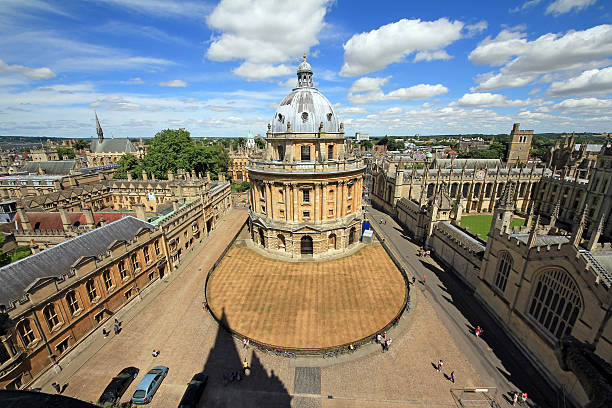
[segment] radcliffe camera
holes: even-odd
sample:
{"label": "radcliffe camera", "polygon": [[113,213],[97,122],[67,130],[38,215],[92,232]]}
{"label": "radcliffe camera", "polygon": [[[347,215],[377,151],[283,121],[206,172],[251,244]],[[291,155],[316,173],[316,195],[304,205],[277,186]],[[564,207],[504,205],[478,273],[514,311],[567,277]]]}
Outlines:
{"label": "radcliffe camera", "polygon": [[552,0],[403,2],[354,0],[110,0],[76,1],[0,1],[0,408],[114,408],[144,405],[156,408],[391,408],[443,407],[612,408],[612,3],[601,0]]}

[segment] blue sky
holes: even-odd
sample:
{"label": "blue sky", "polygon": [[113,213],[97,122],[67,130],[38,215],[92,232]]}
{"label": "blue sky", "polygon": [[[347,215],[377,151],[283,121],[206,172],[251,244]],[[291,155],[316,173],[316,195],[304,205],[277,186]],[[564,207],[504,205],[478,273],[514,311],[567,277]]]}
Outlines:
{"label": "blue sky", "polygon": [[184,127],[195,136],[242,136],[250,132],[263,134],[278,104],[295,84],[295,70],[305,52],[313,68],[316,86],[326,95],[345,124],[346,133],[365,132],[374,135],[398,135],[462,133],[508,133],[514,122],[537,132],[612,131],[612,2],[602,0],[428,1],[224,0],[220,1],[110,0],[50,1],[42,0],[1,0],[0,9],[0,135],[90,137],[95,134],[94,109],[98,114],[107,137],[151,137],[160,129]]}

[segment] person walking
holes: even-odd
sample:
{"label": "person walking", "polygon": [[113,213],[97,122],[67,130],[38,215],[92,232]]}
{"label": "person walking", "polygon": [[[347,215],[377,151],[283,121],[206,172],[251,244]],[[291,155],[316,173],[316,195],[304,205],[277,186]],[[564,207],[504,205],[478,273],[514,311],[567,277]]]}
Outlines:
{"label": "person walking", "polygon": [[442,370],[443,362],[441,359],[438,361],[437,370],[439,373]]}
{"label": "person walking", "polygon": [[450,381],[454,384],[455,382],[454,371],[452,371],[450,375]]}
{"label": "person walking", "polygon": [[423,278],[423,283],[425,286],[426,282],[427,279],[425,275]]}
{"label": "person walking", "polygon": [[113,326],[114,331],[115,335],[119,334],[119,328],[118,324],[115,323]]}
{"label": "person walking", "polygon": [[62,393],[61,392],[61,387],[59,383],[55,382],[53,382],[52,385],[58,394]]}
{"label": "person walking", "polygon": [[523,392],[521,397],[521,401],[524,406],[527,402],[527,393],[525,392]]}
{"label": "person walking", "polygon": [[480,337],[482,333],[482,328],[481,330],[480,326],[477,326],[476,330],[475,331],[476,336],[479,337]]}
{"label": "person walking", "polygon": [[518,392],[515,392],[513,397],[513,401],[512,405],[515,406],[518,402]]}

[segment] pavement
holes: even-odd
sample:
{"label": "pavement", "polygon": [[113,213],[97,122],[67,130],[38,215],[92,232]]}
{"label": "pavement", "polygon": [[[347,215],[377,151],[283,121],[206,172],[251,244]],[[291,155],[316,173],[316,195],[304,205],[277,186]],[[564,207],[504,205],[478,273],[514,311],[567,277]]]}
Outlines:
{"label": "pavement", "polygon": [[[416,256],[419,245],[411,241],[404,232],[402,227],[390,216],[369,206],[365,212],[375,225],[375,229],[383,235],[386,241],[397,253],[401,254],[402,260],[408,267],[408,274],[412,273],[419,282],[418,286],[426,299],[433,307],[438,317],[450,332],[453,338],[468,357],[483,380],[482,386],[496,387],[498,394],[498,402],[503,406],[509,403],[511,394],[516,391],[527,392],[529,405],[533,407],[564,407],[563,397],[543,378],[531,363],[505,334],[503,330],[480,304],[474,300],[472,290],[450,271],[445,270],[429,257],[421,258]],[[478,325],[484,330],[482,338],[477,338],[474,334],[474,330]],[[422,282],[423,277],[427,277],[425,286]]]}
{"label": "pavement", "polygon": [[[139,367],[140,374],[121,399],[128,402],[137,384],[148,370],[156,365],[168,365],[169,373],[149,405],[149,407],[176,407],[192,375],[201,371],[209,374],[209,382],[200,402],[199,407],[281,407],[306,408],[459,407],[457,399],[464,387],[497,386],[502,392],[513,388],[513,382],[533,382],[532,388],[522,388],[529,392],[539,390],[537,375],[517,356],[517,363],[508,363],[507,356],[514,352],[509,344],[507,350],[494,350],[503,336],[486,336],[495,330],[484,316],[474,319],[471,308],[466,318],[461,300],[471,295],[461,293],[462,287],[443,272],[434,272],[437,266],[432,262],[425,266],[414,255],[416,247],[403,237],[391,219],[382,214],[371,212],[371,218],[387,217],[382,231],[402,255],[414,274],[428,276],[427,288],[410,285],[410,310],[403,315],[400,324],[387,333],[392,340],[390,350],[383,353],[378,344],[362,346],[354,353],[331,358],[285,358],[246,347],[219,327],[216,322],[202,307],[204,285],[207,274],[242,226],[247,217],[245,211],[233,209],[204,242],[185,258],[178,270],[169,275],[167,280],[124,316],[121,334],[102,338],[42,387],[44,392],[52,392],[51,381],[68,384],[65,394],[87,401],[95,401],[113,376],[126,366]],[[229,383],[230,374],[240,370],[245,358],[251,368],[250,375]],[[469,331],[476,319],[485,330],[484,340],[476,338]],[[441,358],[445,363],[440,373],[434,367]],[[151,355],[153,348],[161,350],[158,358]],[[449,381],[453,371],[456,383]],[[541,403],[550,408],[557,405]]]}

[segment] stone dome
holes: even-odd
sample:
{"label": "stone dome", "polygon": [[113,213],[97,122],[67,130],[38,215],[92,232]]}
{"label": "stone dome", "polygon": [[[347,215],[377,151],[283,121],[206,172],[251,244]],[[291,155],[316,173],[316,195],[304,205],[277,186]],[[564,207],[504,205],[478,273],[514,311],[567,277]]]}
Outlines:
{"label": "stone dome", "polygon": [[297,73],[298,79],[298,87],[293,89],[291,93],[284,98],[277,109],[272,120],[271,127],[271,133],[286,133],[288,123],[291,123],[291,133],[315,133],[319,132],[320,123],[323,123],[323,132],[332,133],[340,133],[340,121],[328,99],[315,88],[312,86],[312,69],[304,55],[304,61],[299,65]]}

